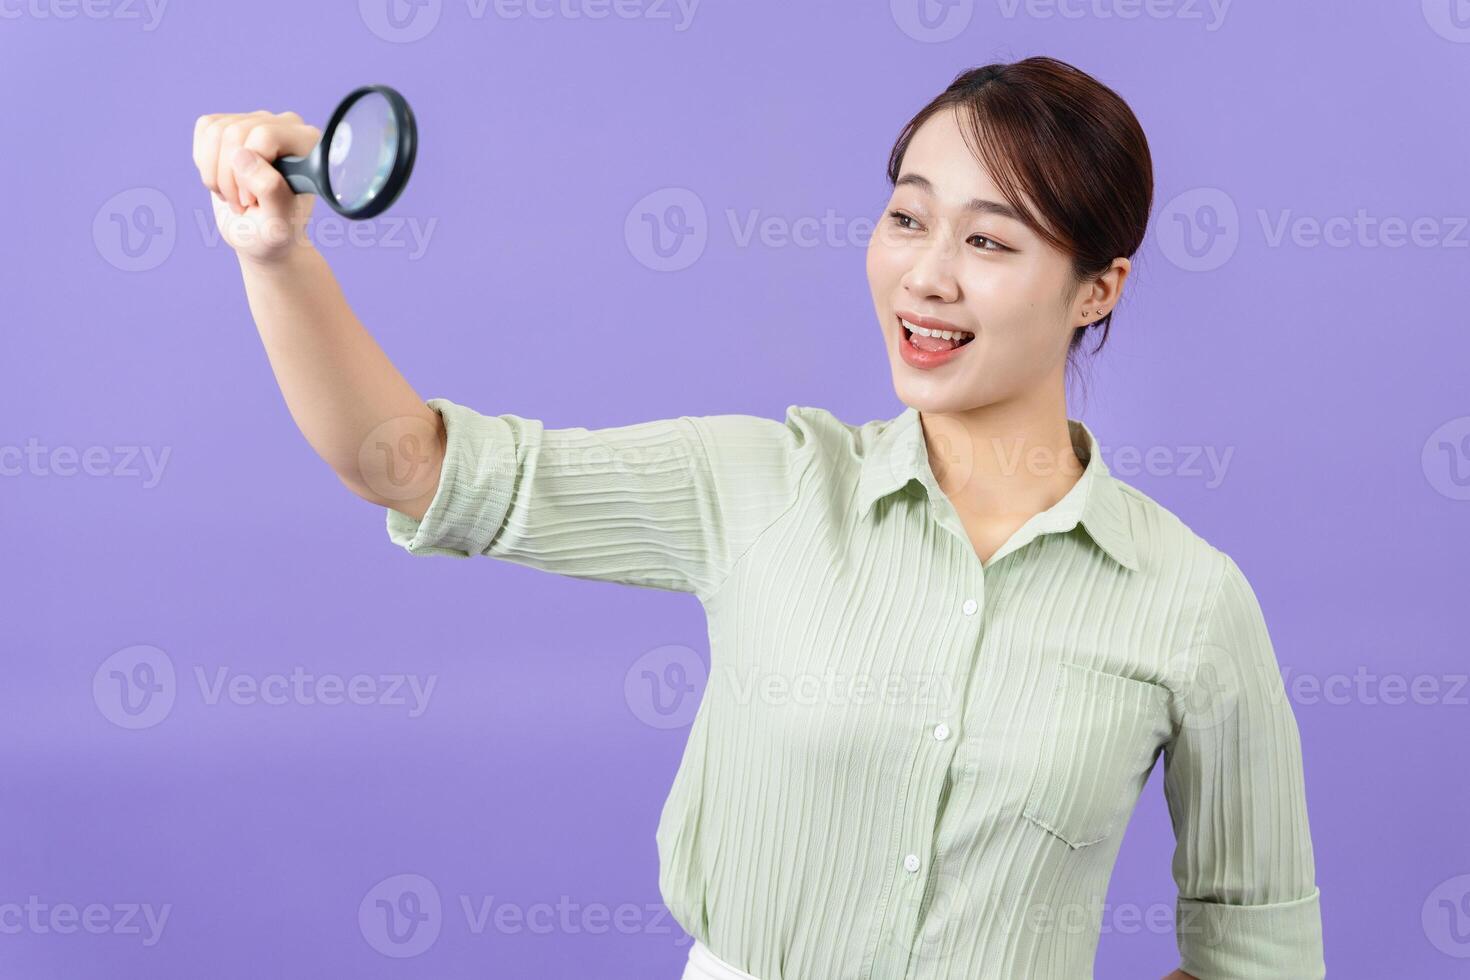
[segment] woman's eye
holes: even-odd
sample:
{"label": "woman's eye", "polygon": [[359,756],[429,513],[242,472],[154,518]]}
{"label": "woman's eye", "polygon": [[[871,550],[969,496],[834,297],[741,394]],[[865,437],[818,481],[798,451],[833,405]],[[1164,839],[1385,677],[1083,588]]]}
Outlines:
{"label": "woman's eye", "polygon": [[[916,224],[907,224],[916,220],[902,211],[894,210],[887,213],[891,220],[900,228],[907,230],[915,230]],[[982,251],[1008,251],[1009,248],[984,235],[973,235],[967,241],[971,242],[980,241],[989,243],[990,247],[976,246]]]}

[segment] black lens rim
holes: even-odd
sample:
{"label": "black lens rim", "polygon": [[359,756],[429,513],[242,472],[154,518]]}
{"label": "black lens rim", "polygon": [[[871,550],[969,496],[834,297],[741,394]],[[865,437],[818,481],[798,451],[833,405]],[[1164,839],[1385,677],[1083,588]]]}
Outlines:
{"label": "black lens rim", "polygon": [[[396,90],[388,85],[373,84],[359,87],[344,97],[330,117],[319,144],[321,151],[321,179],[325,198],[330,207],[345,217],[358,220],[374,217],[393,204],[406,186],[416,158],[417,134],[416,119],[406,99]],[[394,161],[383,188],[372,200],[355,209],[342,206],[330,185],[330,171],[327,159],[335,129],[356,101],[370,93],[379,93],[386,98],[397,123],[400,135]]]}

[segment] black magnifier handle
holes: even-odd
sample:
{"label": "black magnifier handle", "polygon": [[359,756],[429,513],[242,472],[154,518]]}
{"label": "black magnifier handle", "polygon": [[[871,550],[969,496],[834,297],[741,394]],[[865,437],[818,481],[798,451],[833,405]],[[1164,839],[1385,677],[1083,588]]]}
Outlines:
{"label": "black magnifier handle", "polygon": [[280,172],[295,193],[311,193],[324,196],[323,189],[316,185],[313,174],[320,171],[319,157],[323,143],[319,141],[309,155],[283,156],[273,161],[275,168]]}

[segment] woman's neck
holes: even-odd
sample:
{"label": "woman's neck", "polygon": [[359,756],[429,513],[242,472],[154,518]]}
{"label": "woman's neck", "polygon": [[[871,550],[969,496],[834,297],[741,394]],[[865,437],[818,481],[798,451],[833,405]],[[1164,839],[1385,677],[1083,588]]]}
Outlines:
{"label": "woman's neck", "polygon": [[932,473],[955,508],[960,514],[988,517],[1027,517],[1048,509],[1062,499],[1080,479],[1085,467],[1074,448],[1064,402],[1039,406],[991,405],[956,413],[919,413]]}

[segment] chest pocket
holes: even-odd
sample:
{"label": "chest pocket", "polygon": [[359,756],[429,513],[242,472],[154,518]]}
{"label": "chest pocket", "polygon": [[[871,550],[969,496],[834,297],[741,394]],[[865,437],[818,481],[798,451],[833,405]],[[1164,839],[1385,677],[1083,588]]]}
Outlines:
{"label": "chest pocket", "polygon": [[1150,770],[1156,750],[1170,735],[1167,687],[1066,662],[1060,663],[1040,733],[1039,757],[1022,814],[1075,849],[1096,843],[1118,831],[1133,807]]}

